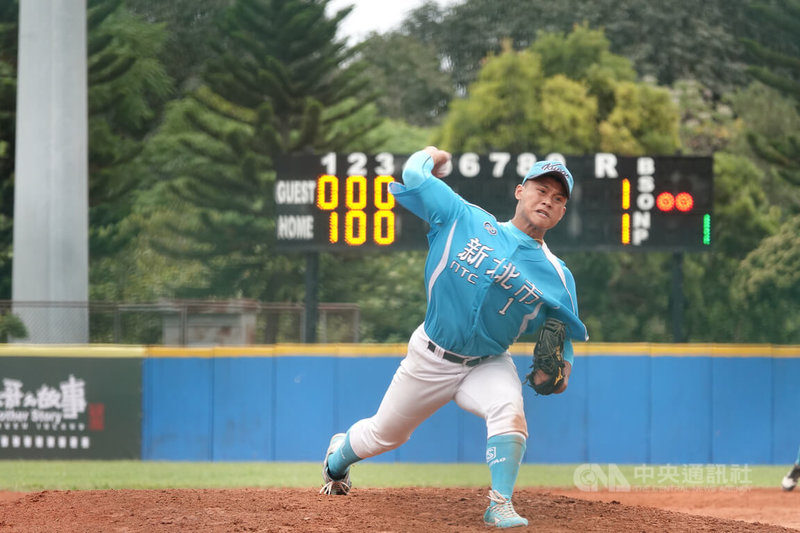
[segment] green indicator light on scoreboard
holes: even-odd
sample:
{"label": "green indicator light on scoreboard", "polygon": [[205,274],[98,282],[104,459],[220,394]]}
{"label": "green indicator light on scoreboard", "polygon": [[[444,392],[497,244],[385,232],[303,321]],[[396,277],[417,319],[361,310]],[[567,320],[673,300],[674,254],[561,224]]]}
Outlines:
{"label": "green indicator light on scoreboard", "polygon": [[703,218],[703,245],[711,245],[711,214],[705,214]]}

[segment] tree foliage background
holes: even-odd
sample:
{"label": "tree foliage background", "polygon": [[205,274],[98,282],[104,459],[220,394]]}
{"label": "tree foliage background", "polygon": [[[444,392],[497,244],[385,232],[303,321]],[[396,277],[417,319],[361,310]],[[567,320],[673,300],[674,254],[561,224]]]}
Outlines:
{"label": "tree foliage background", "polygon": [[[685,341],[800,343],[800,254],[797,241],[800,229],[800,0],[667,0],[657,3],[640,0],[505,0],[463,0],[445,7],[426,1],[391,31],[349,45],[336,31],[349,10],[332,13],[326,0],[88,0],[89,43],[91,296],[98,300],[135,301],[186,297],[301,302],[305,295],[303,256],[275,252],[273,196],[274,158],[280,154],[349,151],[409,153],[432,142],[455,152],[498,150],[583,154],[601,150],[627,155],[683,153],[714,156],[715,206],[712,252],[683,256]],[[664,253],[581,252],[563,255],[576,277],[582,314],[594,341],[673,341],[670,287],[674,257]],[[324,302],[357,302],[362,308],[361,339],[402,342],[424,316],[425,294],[422,284],[423,251],[410,253],[321,254],[319,298]],[[0,5],[0,297],[9,298],[12,248],[17,0]]]}

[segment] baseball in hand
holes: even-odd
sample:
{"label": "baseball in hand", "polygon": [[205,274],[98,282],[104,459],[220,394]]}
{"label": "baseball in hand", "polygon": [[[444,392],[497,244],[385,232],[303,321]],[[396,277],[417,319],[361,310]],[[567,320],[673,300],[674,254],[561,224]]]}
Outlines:
{"label": "baseball in hand", "polygon": [[434,167],[432,171],[433,175],[439,178],[445,177],[451,173],[453,169],[452,163],[451,161],[452,157],[450,153],[432,146],[427,146],[424,151],[431,155],[434,163]]}
{"label": "baseball in hand", "polygon": [[447,176],[452,172],[453,168],[452,161],[448,158],[438,169],[434,168],[433,174],[439,178],[443,178]]}

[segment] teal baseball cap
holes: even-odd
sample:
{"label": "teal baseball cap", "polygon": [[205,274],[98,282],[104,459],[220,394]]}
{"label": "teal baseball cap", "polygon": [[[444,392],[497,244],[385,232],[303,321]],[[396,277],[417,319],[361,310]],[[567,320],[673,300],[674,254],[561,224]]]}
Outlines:
{"label": "teal baseball cap", "polygon": [[537,161],[531,168],[522,181],[523,186],[528,179],[535,179],[549,175],[561,180],[567,191],[567,198],[571,195],[574,182],[573,176],[562,162],[553,160]]}

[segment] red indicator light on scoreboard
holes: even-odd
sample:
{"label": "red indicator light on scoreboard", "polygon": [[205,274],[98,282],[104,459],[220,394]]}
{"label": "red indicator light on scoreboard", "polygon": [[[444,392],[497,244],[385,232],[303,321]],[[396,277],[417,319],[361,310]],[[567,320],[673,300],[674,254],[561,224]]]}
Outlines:
{"label": "red indicator light on scoreboard", "polygon": [[668,192],[661,192],[656,199],[656,206],[660,211],[667,212],[676,209],[682,212],[688,212],[693,208],[694,202],[692,195],[686,192],[681,192],[674,196],[674,195]]}
{"label": "red indicator light on scoreboard", "polygon": [[657,196],[656,200],[656,204],[659,210],[664,211],[668,211],[672,210],[675,206],[675,197],[671,193],[667,192],[663,192]]}
{"label": "red indicator light on scoreboard", "polygon": [[688,212],[693,208],[694,202],[693,198],[691,194],[684,192],[682,192],[675,196],[675,205],[678,210],[682,212]]}

